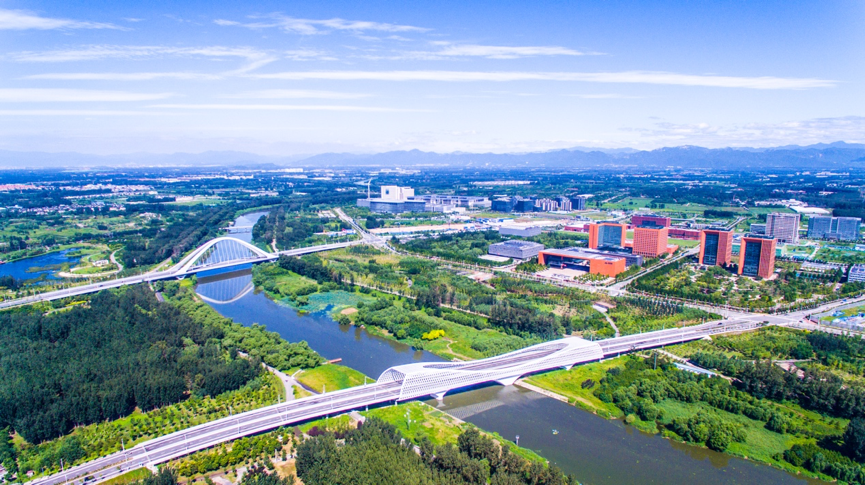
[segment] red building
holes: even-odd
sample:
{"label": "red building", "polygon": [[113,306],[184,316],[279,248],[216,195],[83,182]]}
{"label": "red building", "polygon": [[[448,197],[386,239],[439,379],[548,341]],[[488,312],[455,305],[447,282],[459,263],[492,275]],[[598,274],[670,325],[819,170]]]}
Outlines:
{"label": "red building", "polygon": [[715,265],[725,267],[732,264],[732,249],[733,235],[732,231],[724,229],[706,229],[701,231],[699,236],[700,242],[699,263],[704,265],[711,266]]}
{"label": "red building", "polygon": [[644,225],[655,225],[663,227],[669,227],[671,224],[671,218],[652,214],[644,214],[640,215],[633,215],[631,218],[631,224],[636,227]]}
{"label": "red building", "polygon": [[747,276],[767,278],[771,277],[774,272],[776,241],[774,237],[750,235],[742,238],[739,254],[739,263],[738,274]]}
{"label": "red building", "polygon": [[624,247],[626,235],[626,225],[612,222],[602,222],[595,224],[589,224],[589,240],[588,247],[595,250],[599,247]]}
{"label": "red building", "polygon": [[684,228],[673,227],[669,227],[668,230],[669,230],[668,235],[671,238],[689,240],[699,240],[701,232],[700,230]]}
{"label": "red building", "polygon": [[655,258],[668,251],[668,228],[664,227],[636,227],[634,230],[633,253],[634,254]]}

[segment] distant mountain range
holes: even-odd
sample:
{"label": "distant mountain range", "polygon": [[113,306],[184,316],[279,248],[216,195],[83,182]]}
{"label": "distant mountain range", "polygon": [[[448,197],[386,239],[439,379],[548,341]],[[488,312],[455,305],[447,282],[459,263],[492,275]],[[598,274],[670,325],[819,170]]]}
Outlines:
{"label": "distant mountain range", "polygon": [[840,170],[865,168],[865,144],[835,143],[802,146],[794,145],[766,148],[731,148],[711,149],[694,146],[667,147],[648,151],[628,148],[608,149],[585,147],[539,152],[506,154],[457,152],[444,154],[417,150],[387,152],[371,154],[336,153],[284,157],[266,156],[250,153],[230,151],[212,151],[200,153],[93,155],[72,152],[60,153],[0,151],[0,168],[12,169],[21,168],[144,167],[219,167],[277,168],[282,167],[330,168],[364,167],[373,168],[417,168],[522,169],[541,168],[564,169],[631,167],[648,168],[723,169],[728,170],[751,169]]}

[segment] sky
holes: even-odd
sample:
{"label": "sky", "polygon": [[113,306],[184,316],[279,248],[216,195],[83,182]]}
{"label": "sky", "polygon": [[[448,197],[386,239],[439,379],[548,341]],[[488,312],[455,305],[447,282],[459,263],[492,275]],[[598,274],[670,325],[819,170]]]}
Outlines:
{"label": "sky", "polygon": [[416,149],[441,152],[523,152],[582,147],[655,149],[664,146],[759,147],[841,141],[865,143],[865,0],[771,1],[470,1],[402,2],[294,1],[46,1],[0,0],[0,150],[92,153],[96,154],[197,152],[232,150],[279,156],[337,152],[365,153]]}

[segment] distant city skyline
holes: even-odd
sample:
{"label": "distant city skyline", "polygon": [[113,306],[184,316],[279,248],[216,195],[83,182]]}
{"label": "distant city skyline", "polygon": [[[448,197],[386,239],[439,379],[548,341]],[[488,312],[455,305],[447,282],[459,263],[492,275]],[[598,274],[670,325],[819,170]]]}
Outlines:
{"label": "distant city skyline", "polygon": [[94,153],[98,154],[196,152],[230,150],[276,155],[405,150],[485,152],[527,152],[580,146],[649,149],[666,146],[759,147],[835,142],[865,143],[865,41],[865,3],[852,0],[833,2],[509,2],[315,3],[196,1],[172,3],[5,1],[0,2],[0,64],[0,150]]}

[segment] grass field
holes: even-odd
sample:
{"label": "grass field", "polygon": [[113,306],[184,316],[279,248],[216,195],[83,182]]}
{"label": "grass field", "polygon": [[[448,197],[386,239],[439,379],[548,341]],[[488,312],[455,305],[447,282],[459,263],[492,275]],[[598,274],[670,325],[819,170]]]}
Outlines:
{"label": "grass field", "polygon": [[612,404],[603,402],[594,395],[591,388],[587,389],[582,388],[581,384],[589,379],[598,382],[603,378],[608,369],[624,365],[623,358],[595,362],[573,367],[569,370],[558,370],[532,376],[525,379],[525,382],[564,396],[568,398],[569,402],[576,406],[604,417],[622,417],[621,411]]}
{"label": "grass field", "polygon": [[[328,392],[353,387],[364,384],[364,374],[351,368],[336,364],[327,364],[312,369],[306,370],[295,376],[296,380],[308,387],[317,391],[324,389]],[[375,379],[369,379],[368,382],[372,383]]]}

